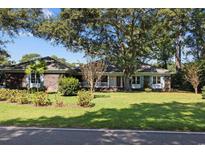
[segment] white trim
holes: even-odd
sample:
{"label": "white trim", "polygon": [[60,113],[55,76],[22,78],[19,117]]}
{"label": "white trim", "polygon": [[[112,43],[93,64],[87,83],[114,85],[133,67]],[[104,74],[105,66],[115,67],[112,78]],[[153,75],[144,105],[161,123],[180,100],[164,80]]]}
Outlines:
{"label": "white trim", "polygon": [[[40,75],[40,82],[34,83],[31,82],[31,76],[32,74],[29,75],[25,78],[27,78],[26,81],[30,83],[28,83],[29,88],[40,88],[44,82],[44,76],[42,75]],[[37,79],[37,81],[38,81],[38,80]]]}
{"label": "white trim", "polygon": [[108,89],[110,86],[110,81],[109,80],[110,78],[108,74],[107,79],[107,83]]}

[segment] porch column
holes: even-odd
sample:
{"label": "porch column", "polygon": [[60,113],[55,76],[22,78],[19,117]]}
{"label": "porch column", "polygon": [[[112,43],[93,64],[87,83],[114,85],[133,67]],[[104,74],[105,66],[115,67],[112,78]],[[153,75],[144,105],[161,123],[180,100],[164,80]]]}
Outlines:
{"label": "porch column", "polygon": [[110,79],[109,74],[107,77],[107,83],[108,89],[110,86],[109,81]]}

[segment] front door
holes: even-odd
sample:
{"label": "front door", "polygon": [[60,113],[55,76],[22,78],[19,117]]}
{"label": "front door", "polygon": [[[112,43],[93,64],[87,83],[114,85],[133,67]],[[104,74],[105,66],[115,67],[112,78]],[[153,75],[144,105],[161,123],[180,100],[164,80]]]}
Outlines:
{"label": "front door", "polygon": [[150,77],[148,76],[144,76],[144,88],[149,88]]}

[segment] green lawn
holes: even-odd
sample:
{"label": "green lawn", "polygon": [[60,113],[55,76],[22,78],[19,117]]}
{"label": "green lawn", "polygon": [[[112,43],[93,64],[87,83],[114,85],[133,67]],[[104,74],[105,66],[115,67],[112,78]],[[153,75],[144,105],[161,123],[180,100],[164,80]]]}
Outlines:
{"label": "green lawn", "polygon": [[[96,105],[92,108],[83,108],[76,105],[76,97],[63,97],[67,107],[59,108],[55,107],[55,105],[48,107],[36,107],[32,105],[21,105],[2,102],[0,104],[0,125],[30,126],[53,127],[67,127],[90,128],[121,128],[136,129],[159,130],[180,130],[205,131],[205,100],[201,100],[201,95],[197,95],[190,93],[149,93],[141,92],[125,93],[118,92],[114,93],[96,93],[97,97],[93,101]],[[54,98],[54,94],[49,97]]]}

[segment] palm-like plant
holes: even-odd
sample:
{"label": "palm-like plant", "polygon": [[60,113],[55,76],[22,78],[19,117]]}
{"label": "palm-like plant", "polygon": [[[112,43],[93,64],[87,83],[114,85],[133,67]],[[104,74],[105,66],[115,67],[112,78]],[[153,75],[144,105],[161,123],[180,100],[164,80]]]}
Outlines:
{"label": "palm-like plant", "polygon": [[[45,63],[42,61],[38,60],[33,63],[29,65],[28,66],[25,71],[25,72],[27,75],[31,75],[33,73],[34,74],[35,84],[37,84],[37,75],[40,75],[44,73],[46,69]],[[38,90],[38,85],[37,87],[37,92]]]}

